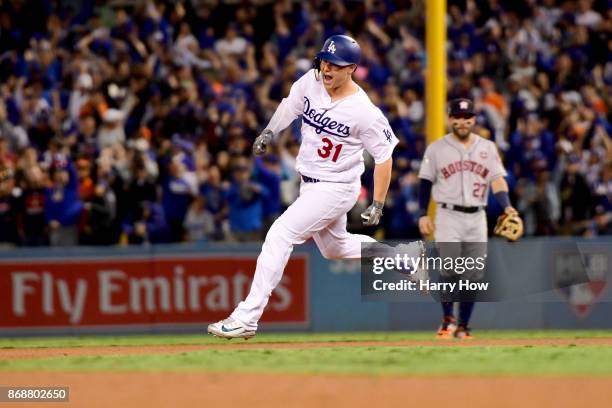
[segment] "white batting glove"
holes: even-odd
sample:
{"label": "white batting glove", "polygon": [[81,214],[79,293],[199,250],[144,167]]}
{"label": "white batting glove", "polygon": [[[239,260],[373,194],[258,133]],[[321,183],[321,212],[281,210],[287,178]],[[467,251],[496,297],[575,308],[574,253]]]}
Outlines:
{"label": "white batting glove", "polygon": [[374,200],[372,204],[361,214],[362,221],[364,226],[376,226],[379,222],[382,215],[382,211],[384,203]]}
{"label": "white batting glove", "polygon": [[253,146],[253,155],[259,156],[265,154],[268,146],[272,140],[274,134],[271,130],[265,129],[255,140]]}

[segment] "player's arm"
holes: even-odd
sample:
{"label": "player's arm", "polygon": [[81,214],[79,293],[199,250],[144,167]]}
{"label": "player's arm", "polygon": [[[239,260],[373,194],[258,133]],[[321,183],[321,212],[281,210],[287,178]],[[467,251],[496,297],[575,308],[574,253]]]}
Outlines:
{"label": "player's arm", "polygon": [[385,201],[388,190],[390,184],[392,169],[392,158],[390,158],[384,162],[379,164],[375,164],[374,173],[374,186],[373,199],[374,203],[380,203],[382,207],[382,205]]}
{"label": "player's arm", "polygon": [[364,226],[371,226],[378,225],[389,189],[389,185],[391,182],[391,171],[393,167],[393,161],[392,157],[393,151],[398,142],[389,123],[381,112],[368,129],[361,135],[361,139],[366,150],[374,159],[374,190],[372,204],[360,215]]}
{"label": "player's arm", "polygon": [[436,171],[435,156],[432,151],[432,147],[428,147],[425,152],[419,171],[419,178],[420,182],[419,189],[419,212],[418,227],[423,237],[434,233],[434,226],[431,218],[427,215],[433,184],[436,179]]}
{"label": "player's arm", "polygon": [[491,188],[495,198],[502,208],[505,210],[512,207],[509,197],[509,188],[507,182],[503,176],[499,176],[491,181]]}
{"label": "player's arm", "polygon": [[279,105],[276,110],[267,126],[255,140],[253,146],[253,153],[257,156],[264,154],[267,149],[267,147],[278,133],[290,125],[298,116],[290,106],[289,98],[284,98]]}
{"label": "player's arm", "polygon": [[510,209],[514,210],[509,199],[509,188],[505,178],[507,173],[502,163],[497,147],[493,143],[489,142],[491,149],[491,161],[490,165],[491,171],[490,185],[494,196],[504,211]]}
{"label": "player's arm", "polygon": [[294,83],[291,88],[289,95],[281,101],[265,129],[262,132],[255,140],[253,146],[253,153],[256,155],[261,155],[265,153],[268,145],[270,144],[276,135],[286,128],[302,113],[301,108],[303,103],[302,99],[304,82],[307,76],[305,75]]}
{"label": "player's arm", "polygon": [[419,193],[419,213],[418,226],[420,231],[422,235],[429,235],[434,232],[434,228],[433,223],[431,219],[427,214],[429,204],[431,196],[431,191],[433,186],[433,182],[426,178],[420,178]]}

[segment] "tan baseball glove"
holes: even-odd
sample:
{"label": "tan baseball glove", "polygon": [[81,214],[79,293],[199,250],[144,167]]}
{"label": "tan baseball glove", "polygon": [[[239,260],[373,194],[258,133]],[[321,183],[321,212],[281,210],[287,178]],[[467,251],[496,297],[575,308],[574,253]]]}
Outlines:
{"label": "tan baseball glove", "polygon": [[508,207],[503,214],[498,217],[496,225],[494,229],[494,234],[505,238],[510,241],[515,241],[522,236],[524,231],[523,227],[523,223],[517,211],[513,207]]}

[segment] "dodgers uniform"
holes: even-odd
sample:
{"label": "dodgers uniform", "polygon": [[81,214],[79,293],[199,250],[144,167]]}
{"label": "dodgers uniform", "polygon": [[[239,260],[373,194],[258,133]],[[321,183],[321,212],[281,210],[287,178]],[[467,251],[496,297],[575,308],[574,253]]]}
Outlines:
{"label": "dodgers uniform", "polygon": [[360,87],[356,93],[333,102],[322,82],[316,79],[315,70],[311,69],[292,85],[289,95],[280,104],[267,127],[276,135],[290,125],[298,116],[302,116],[302,140],[295,167],[302,177],[299,197],[273,224],[268,232],[259,257],[252,286],[247,298],[238,305],[230,316],[254,332],[273,290],[281,280],[283,272],[294,246],[313,238],[324,257],[329,259],[348,258],[359,258],[361,254],[361,242],[375,242],[370,236],[347,233],[346,229],[347,213],[356,203],[360,190],[360,177],[364,170],[363,149],[367,150],[377,164],[388,161],[398,141],[382,111],[374,106],[367,95]]}

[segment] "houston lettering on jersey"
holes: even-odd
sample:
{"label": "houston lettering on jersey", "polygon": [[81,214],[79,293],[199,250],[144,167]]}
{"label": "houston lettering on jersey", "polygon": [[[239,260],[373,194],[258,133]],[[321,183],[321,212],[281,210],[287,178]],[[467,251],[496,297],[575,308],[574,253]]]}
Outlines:
{"label": "houston lettering on jersey", "polygon": [[314,128],[317,134],[324,132],[334,136],[344,138],[350,136],[350,126],[338,122],[327,116],[328,110],[325,109],[321,112],[317,113],[316,109],[310,107],[311,105],[310,100],[304,95],[303,122]]}
{"label": "houston lettering on jersey", "polygon": [[461,161],[456,161],[445,166],[440,170],[445,180],[457,173],[465,171],[469,171],[476,174],[480,176],[484,179],[487,179],[487,177],[490,172],[488,168],[474,161],[470,160],[465,160]]}

